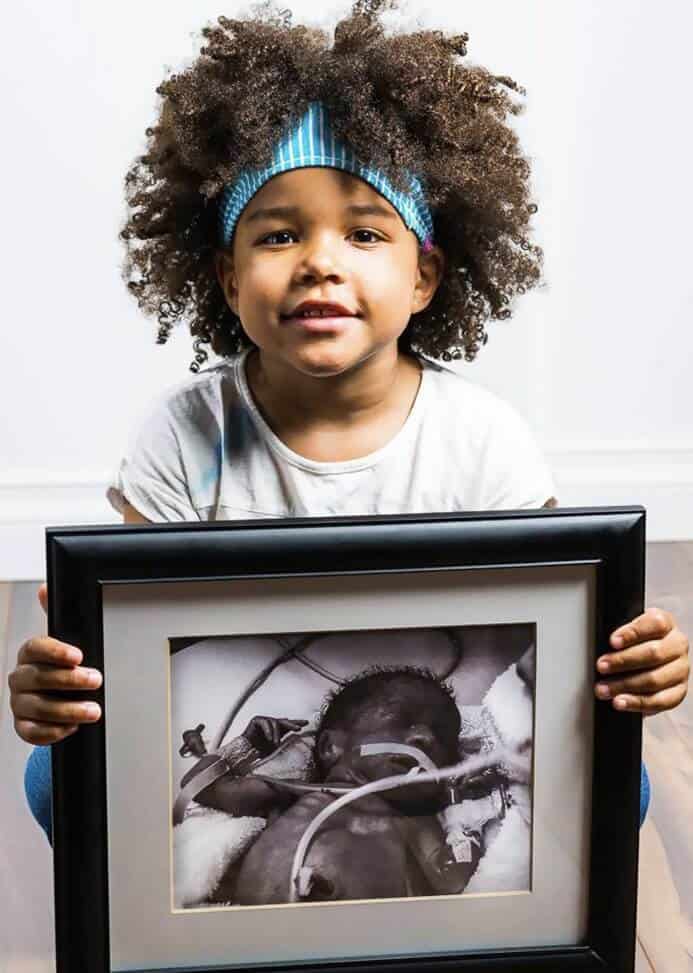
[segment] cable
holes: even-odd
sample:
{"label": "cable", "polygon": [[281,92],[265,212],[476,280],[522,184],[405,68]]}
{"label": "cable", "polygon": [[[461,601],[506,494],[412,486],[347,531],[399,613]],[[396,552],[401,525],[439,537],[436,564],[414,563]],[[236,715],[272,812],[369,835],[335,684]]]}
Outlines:
{"label": "cable", "polygon": [[404,786],[410,783],[435,783],[446,779],[467,777],[501,765],[515,780],[529,781],[528,763],[520,760],[511,752],[504,748],[498,748],[491,754],[470,758],[450,767],[431,771],[422,771],[413,774],[397,775],[370,782],[344,794],[326,807],[317,815],[306,829],[299,842],[293,859],[289,882],[289,902],[296,903],[300,901],[299,890],[300,875],[312,840],[325,821],[343,807],[364,797]]}
{"label": "cable", "polygon": [[210,745],[210,752],[218,751],[231,725],[245,703],[264,683],[271,673],[282,664],[295,656],[313,640],[317,637],[312,635],[303,638],[293,646],[285,650],[274,660],[262,669],[260,673],[247,685],[231,708],[212,741]]}

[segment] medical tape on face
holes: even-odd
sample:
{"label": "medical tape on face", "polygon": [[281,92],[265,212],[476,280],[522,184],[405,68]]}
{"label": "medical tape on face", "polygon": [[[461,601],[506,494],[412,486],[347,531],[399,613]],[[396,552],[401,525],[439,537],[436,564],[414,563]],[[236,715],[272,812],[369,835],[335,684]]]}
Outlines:
{"label": "medical tape on face", "polygon": [[402,754],[413,758],[421,768],[427,771],[433,771],[437,770],[437,765],[419,748],[408,745],[392,742],[383,742],[361,745],[358,749],[361,756],[370,756],[396,754]]}

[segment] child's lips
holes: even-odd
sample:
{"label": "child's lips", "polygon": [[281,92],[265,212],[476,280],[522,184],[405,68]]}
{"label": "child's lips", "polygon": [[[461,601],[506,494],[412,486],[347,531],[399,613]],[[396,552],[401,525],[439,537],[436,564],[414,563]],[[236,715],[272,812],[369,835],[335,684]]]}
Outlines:
{"label": "child's lips", "polygon": [[299,328],[303,330],[318,333],[342,330],[350,326],[357,319],[356,315],[330,315],[326,316],[306,316],[300,315],[283,317],[281,320],[283,325]]}

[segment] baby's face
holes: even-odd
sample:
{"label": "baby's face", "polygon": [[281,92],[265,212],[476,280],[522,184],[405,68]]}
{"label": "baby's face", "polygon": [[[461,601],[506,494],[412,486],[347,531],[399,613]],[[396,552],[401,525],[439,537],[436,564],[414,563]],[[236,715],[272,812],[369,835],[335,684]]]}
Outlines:
{"label": "baby's face", "polygon": [[418,749],[438,767],[448,766],[458,761],[457,743],[459,728],[459,715],[455,704],[441,689],[424,680],[404,678],[386,683],[377,690],[366,703],[356,708],[346,735],[344,760],[358,776],[369,781],[409,771],[416,763],[411,756],[396,753],[365,756],[359,752],[364,744],[401,744]]}

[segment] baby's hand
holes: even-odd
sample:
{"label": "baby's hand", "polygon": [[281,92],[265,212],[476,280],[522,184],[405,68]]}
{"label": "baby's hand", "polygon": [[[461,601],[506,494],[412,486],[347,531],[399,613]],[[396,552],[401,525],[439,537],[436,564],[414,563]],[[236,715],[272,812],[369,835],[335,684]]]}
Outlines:
{"label": "baby's hand", "polygon": [[285,718],[278,718],[262,716],[257,716],[252,718],[242,735],[258,752],[262,756],[267,756],[277,748],[283,736],[290,731],[297,731],[307,724],[308,720],[292,720]]}
{"label": "baby's hand", "polygon": [[686,696],[690,669],[688,657],[689,647],[688,637],[677,627],[672,615],[665,611],[651,607],[643,614],[613,632],[610,638],[611,646],[618,651],[601,656],[597,661],[597,670],[603,678],[594,686],[598,699],[611,700],[615,709],[651,715],[677,706]]}
{"label": "baby's hand", "polygon": [[[27,640],[19,649],[16,668],[9,674],[10,704],[14,717],[15,730],[22,739],[33,744],[50,744],[55,743],[74,733],[82,723],[93,723],[101,717],[101,709],[97,703],[84,700],[60,700],[58,693],[96,689],[101,685],[102,677],[98,671],[81,666],[82,652],[78,648],[48,636],[40,636]],[[45,611],[47,592],[43,584],[39,590],[39,599]]]}

